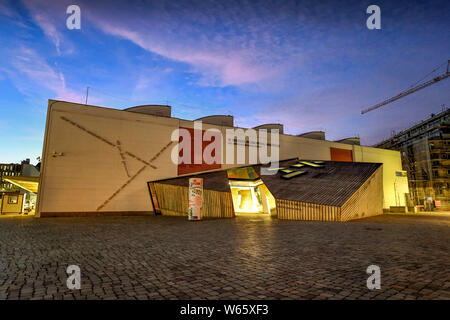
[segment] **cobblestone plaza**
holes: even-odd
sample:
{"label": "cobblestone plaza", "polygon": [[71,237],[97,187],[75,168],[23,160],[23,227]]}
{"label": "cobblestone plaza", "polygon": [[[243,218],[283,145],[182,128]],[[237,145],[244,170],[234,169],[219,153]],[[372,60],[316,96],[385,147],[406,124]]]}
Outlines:
{"label": "cobblestone plaza", "polygon": [[[450,299],[450,217],[383,215],[348,223],[287,221],[258,217],[237,217],[233,219],[212,219],[199,222],[190,222],[181,217],[152,216],[148,217],[58,218],[0,217],[0,299]],[[81,290],[69,290],[66,285],[67,276],[66,269],[68,265],[78,265],[81,270]],[[381,290],[369,290],[366,285],[368,265],[374,265],[381,267]]]}

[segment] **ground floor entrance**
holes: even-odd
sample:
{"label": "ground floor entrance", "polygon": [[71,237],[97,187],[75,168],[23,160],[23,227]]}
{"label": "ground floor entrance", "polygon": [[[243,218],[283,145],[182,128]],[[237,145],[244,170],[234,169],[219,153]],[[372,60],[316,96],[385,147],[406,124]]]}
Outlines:
{"label": "ground floor entrance", "polygon": [[254,180],[256,181],[240,180],[230,180],[230,186],[232,197],[234,211],[236,215],[243,214],[265,214],[270,215],[274,213],[276,206],[275,199],[261,179]]}

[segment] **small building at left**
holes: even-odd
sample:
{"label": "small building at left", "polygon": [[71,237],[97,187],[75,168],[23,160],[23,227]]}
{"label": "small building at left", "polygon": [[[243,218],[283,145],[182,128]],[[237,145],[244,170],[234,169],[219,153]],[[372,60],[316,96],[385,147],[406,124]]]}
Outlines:
{"label": "small building at left", "polygon": [[26,159],[19,164],[17,163],[0,163],[0,215],[23,214],[34,214],[36,204],[39,180],[39,164],[35,166],[30,163],[30,159]]}

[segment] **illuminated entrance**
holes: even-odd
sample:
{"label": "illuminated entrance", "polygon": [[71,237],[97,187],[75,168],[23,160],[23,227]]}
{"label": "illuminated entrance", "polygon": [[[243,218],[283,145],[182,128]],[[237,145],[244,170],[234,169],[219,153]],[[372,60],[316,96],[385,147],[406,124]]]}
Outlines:
{"label": "illuminated entrance", "polygon": [[234,209],[235,214],[244,213],[267,214],[274,214],[276,206],[275,199],[258,175],[252,167],[232,169],[227,171]]}
{"label": "illuminated entrance", "polygon": [[236,216],[250,217],[250,221],[259,221],[273,218],[291,220],[318,221],[347,221],[383,214],[383,193],[382,164],[337,161],[303,160],[294,158],[280,161],[277,168],[268,168],[278,171],[274,174],[259,176],[260,165],[206,172],[148,182],[150,194],[156,211],[159,208],[162,215],[188,217],[189,201],[189,178],[203,178],[203,218],[232,218]]}

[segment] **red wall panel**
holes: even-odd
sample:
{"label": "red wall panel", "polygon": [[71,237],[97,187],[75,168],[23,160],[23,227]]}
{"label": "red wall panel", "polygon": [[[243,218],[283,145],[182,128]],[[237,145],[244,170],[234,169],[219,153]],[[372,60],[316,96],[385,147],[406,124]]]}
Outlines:
{"label": "red wall panel", "polygon": [[351,162],[353,161],[353,157],[352,150],[343,149],[330,147],[331,162],[332,161],[344,161]]}
{"label": "red wall panel", "polygon": [[[195,150],[194,145],[194,129],[190,128],[186,128],[180,127],[180,129],[185,129],[190,132],[191,140],[191,164],[182,163],[178,165],[178,175],[188,174],[198,172],[217,169],[221,168],[221,163],[206,164],[202,156],[202,164],[194,164],[194,154]],[[202,141],[202,155],[207,145],[208,146],[210,143],[214,143],[214,138],[213,141]],[[220,154],[221,156],[221,150],[222,149],[218,150],[219,154],[219,158],[221,159]],[[205,131],[206,130],[202,130],[202,138]],[[181,142],[182,138],[180,135],[179,142]],[[183,149],[182,151],[178,156],[182,156]],[[220,149],[222,146],[220,144]]]}

